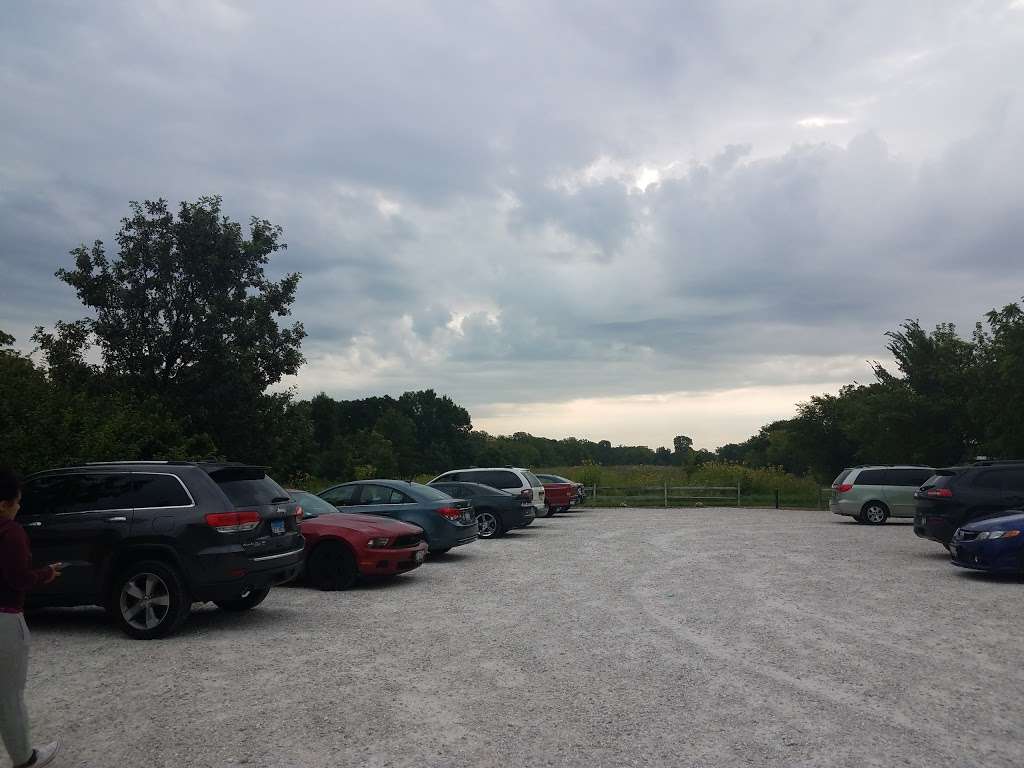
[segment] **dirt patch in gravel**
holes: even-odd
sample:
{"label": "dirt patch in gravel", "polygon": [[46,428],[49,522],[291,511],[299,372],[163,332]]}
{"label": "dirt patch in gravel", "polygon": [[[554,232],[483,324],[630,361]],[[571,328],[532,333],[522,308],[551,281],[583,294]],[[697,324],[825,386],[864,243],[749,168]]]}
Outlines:
{"label": "dirt patch in gravel", "polygon": [[28,700],[38,740],[60,735],[66,750],[55,766],[369,767],[500,766],[851,766],[1020,766],[1024,676],[1019,660],[1024,618],[1018,609],[1024,582],[965,573],[951,566],[942,547],[916,538],[907,523],[868,528],[824,512],[731,509],[617,510],[573,511],[497,540],[473,543],[393,581],[333,594],[296,586],[276,589],[262,606],[241,616],[200,608],[176,638],[148,643],[128,640],[95,609],[51,610],[29,617],[33,638]]}

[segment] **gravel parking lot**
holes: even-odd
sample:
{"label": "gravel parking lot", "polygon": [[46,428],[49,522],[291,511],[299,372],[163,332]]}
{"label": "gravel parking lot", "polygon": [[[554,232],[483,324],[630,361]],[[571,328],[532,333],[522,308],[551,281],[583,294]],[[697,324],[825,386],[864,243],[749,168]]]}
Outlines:
{"label": "gravel parking lot", "polygon": [[147,643],[128,640],[96,610],[53,610],[30,616],[33,644],[28,698],[37,737],[62,736],[66,748],[58,766],[655,766],[1020,766],[1024,761],[1020,726],[1024,709],[1022,582],[959,572],[940,546],[917,539],[907,523],[868,528],[824,512],[719,509],[663,510],[583,510],[543,521],[501,540],[476,542],[393,581],[335,594],[294,587],[276,589],[262,607],[241,616],[204,608],[172,639]]}

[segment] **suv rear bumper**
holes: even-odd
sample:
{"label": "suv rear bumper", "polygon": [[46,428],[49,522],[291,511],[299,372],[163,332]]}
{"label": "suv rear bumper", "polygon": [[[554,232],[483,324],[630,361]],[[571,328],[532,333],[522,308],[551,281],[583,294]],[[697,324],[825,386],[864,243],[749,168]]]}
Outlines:
{"label": "suv rear bumper", "polygon": [[950,543],[958,526],[951,520],[933,515],[927,516],[917,513],[914,518],[914,532],[918,537],[934,541],[946,545]]}
{"label": "suv rear bumper", "polygon": [[218,552],[215,561],[211,560],[209,569],[202,569],[204,574],[212,574],[214,568],[223,577],[199,580],[189,584],[193,600],[199,602],[234,598],[250,589],[262,589],[290,581],[299,575],[304,558],[304,539],[298,536],[298,548],[291,548],[282,552],[250,557],[241,552],[231,556]]}

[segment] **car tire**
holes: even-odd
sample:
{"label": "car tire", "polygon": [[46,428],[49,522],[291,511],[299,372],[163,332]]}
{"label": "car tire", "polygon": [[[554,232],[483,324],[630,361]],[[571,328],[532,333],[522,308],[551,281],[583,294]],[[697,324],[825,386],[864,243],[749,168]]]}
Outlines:
{"label": "car tire", "polygon": [[271,587],[267,587],[259,589],[250,589],[242,593],[239,597],[226,600],[214,601],[217,606],[222,610],[230,612],[239,612],[252,609],[263,602],[270,592]]}
{"label": "car tire", "polygon": [[555,513],[555,508],[551,506],[545,506],[545,513],[543,516],[544,518],[548,518],[552,517]]}
{"label": "car tire", "polygon": [[358,577],[358,569],[354,555],[345,545],[337,541],[327,541],[317,545],[310,554],[306,563],[306,575],[308,583],[323,591],[335,591],[347,589],[354,585]]}
{"label": "car tire", "polygon": [[876,501],[868,501],[862,508],[858,520],[863,523],[871,525],[881,525],[885,523],[889,516],[889,509],[884,503]]}
{"label": "car tire", "polygon": [[113,616],[124,633],[135,639],[146,640],[166,637],[177,631],[190,613],[191,603],[182,578],[176,569],[163,562],[155,560],[140,560],[121,569],[112,584],[107,609]]}
{"label": "car tire", "polygon": [[485,539],[498,538],[504,535],[506,531],[501,517],[494,511],[490,509],[478,510],[476,517],[478,528],[478,534],[480,538]]}

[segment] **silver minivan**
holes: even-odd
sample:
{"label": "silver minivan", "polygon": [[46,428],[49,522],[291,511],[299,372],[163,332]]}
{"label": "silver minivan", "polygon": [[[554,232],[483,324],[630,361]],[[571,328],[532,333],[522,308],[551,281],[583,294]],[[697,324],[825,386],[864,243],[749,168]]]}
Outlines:
{"label": "silver minivan", "polygon": [[473,482],[504,490],[522,497],[524,505],[533,505],[536,517],[544,517],[546,513],[545,504],[545,491],[542,483],[533,473],[526,469],[511,467],[481,468],[475,467],[445,472],[429,482]]}
{"label": "silver minivan", "polygon": [[914,518],[914,492],[934,474],[934,468],[919,465],[870,465],[844,469],[833,482],[830,509],[834,514],[849,516],[861,523],[877,525],[884,524],[889,517]]}

